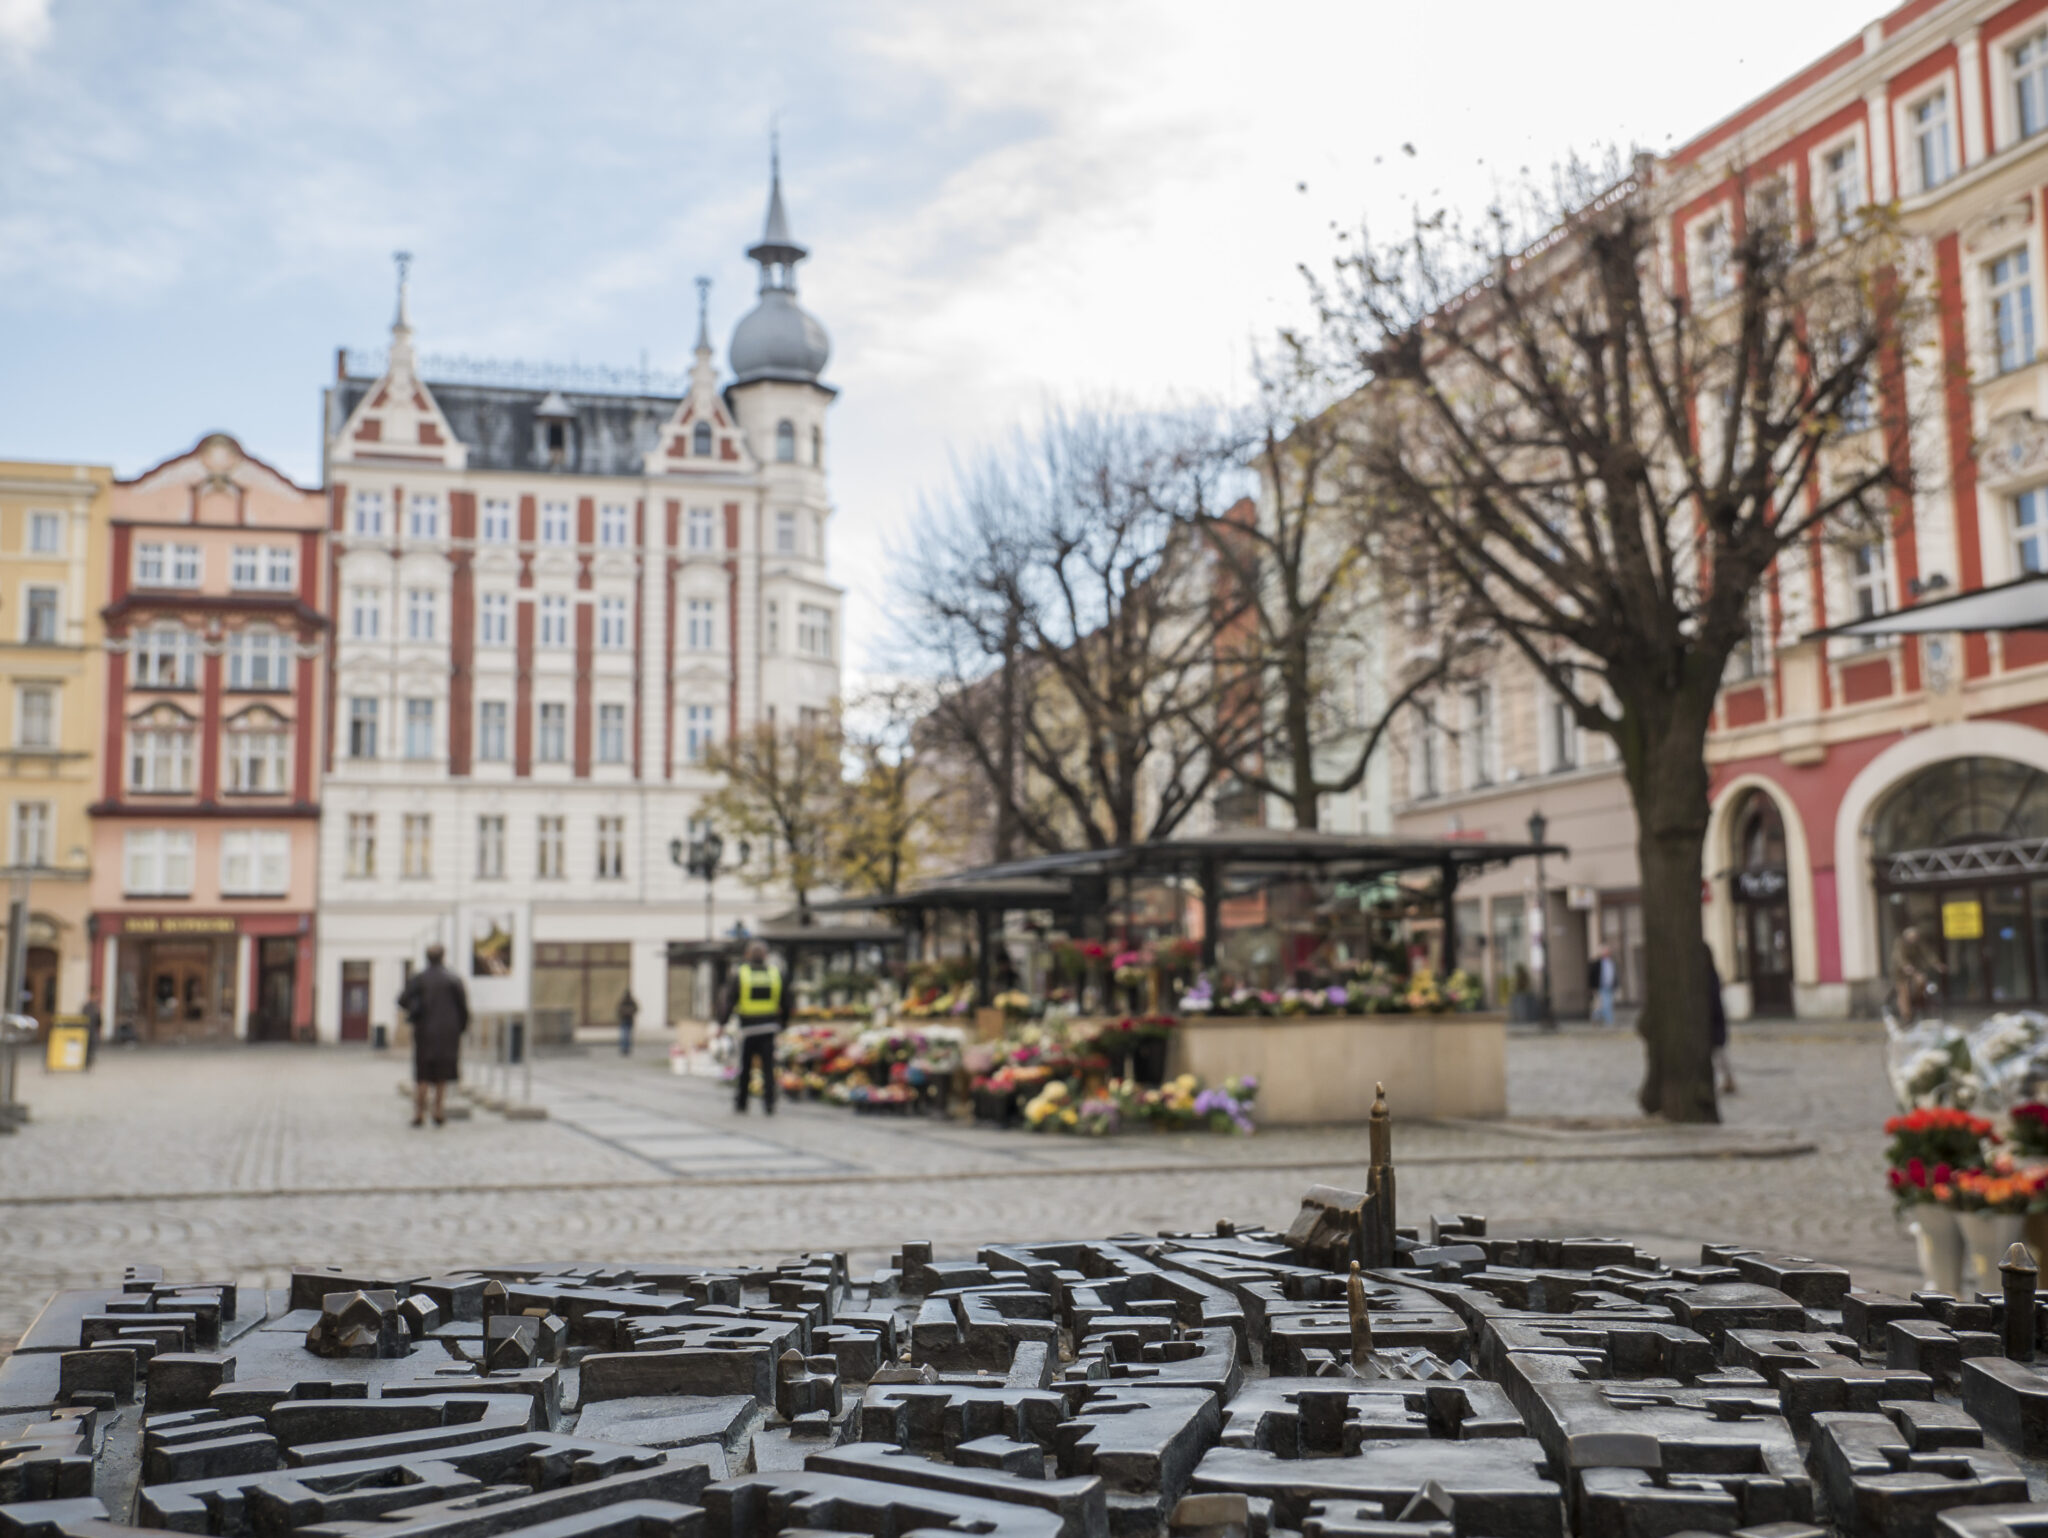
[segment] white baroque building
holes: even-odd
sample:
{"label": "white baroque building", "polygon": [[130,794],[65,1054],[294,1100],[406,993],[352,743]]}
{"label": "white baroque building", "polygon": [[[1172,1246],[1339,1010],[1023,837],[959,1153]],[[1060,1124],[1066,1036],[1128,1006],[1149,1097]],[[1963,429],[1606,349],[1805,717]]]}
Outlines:
{"label": "white baroque building", "polygon": [[[387,362],[378,378],[341,368],[324,401],[334,617],[320,867],[317,1027],[322,1040],[357,1039],[393,1022],[405,972],[438,940],[468,982],[477,1012],[528,1014],[537,1040],[608,1022],[629,984],[648,1024],[688,1010],[687,983],[671,998],[667,944],[705,936],[705,884],[670,861],[715,780],[700,762],[707,747],[734,732],[830,709],[839,694],[841,591],[827,579],[827,334],[797,303],[793,271],[808,252],[789,235],[777,168],[763,238],[747,252],[762,271],[758,304],[735,327],[722,387],[702,307],[689,389],[677,396],[427,382],[420,375],[402,277]],[[713,893],[720,932],[786,905],[727,875]]]}

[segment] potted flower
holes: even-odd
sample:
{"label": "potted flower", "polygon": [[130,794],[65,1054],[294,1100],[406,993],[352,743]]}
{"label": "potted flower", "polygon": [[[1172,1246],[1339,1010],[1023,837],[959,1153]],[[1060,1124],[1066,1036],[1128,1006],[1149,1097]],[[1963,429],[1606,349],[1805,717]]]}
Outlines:
{"label": "potted flower", "polygon": [[[1889,1119],[1883,1126],[1891,1141],[1886,1150],[1888,1181],[1902,1213],[1909,1208],[1922,1271],[1930,1288],[1956,1297],[1963,1287],[1964,1252],[1962,1231],[1959,1225],[1956,1175],[1984,1167],[1986,1141],[1998,1140],[1990,1121],[1955,1108],[1923,1107]],[[1966,1194],[1964,1202],[1977,1200]]]}
{"label": "potted flower", "polygon": [[1984,1169],[1958,1171],[1954,1178],[1952,1199],[1967,1261],[1965,1276],[1978,1290],[1997,1291],[1997,1268],[2012,1245],[2021,1241],[2027,1214],[2043,1194],[2043,1176],[2037,1171],[2015,1169],[2009,1155],[2000,1154]]}
{"label": "potted flower", "polygon": [[1131,1075],[1142,1085],[1157,1086],[1165,1080],[1171,1032],[1180,1024],[1176,1017],[1164,1015],[1148,1015],[1135,1020],[1131,1054]]}

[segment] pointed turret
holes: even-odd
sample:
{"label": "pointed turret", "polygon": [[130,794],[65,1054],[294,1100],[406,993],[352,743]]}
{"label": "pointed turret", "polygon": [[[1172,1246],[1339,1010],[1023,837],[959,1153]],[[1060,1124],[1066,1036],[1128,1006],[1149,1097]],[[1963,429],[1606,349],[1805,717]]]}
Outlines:
{"label": "pointed turret", "polygon": [[729,354],[737,386],[764,379],[816,384],[830,356],[830,342],[824,328],[796,302],[795,266],[810,253],[792,237],[780,182],[779,143],[771,149],[771,188],[762,238],[746,252],[761,268],[759,304],[736,326]]}
{"label": "pointed turret", "polygon": [[374,386],[358,399],[330,443],[329,459],[338,463],[359,457],[387,461],[417,461],[461,468],[467,463],[468,448],[458,440],[429,388],[420,379],[409,310],[409,272],[413,257],[409,251],[393,252],[397,276],[396,300],[385,370]]}

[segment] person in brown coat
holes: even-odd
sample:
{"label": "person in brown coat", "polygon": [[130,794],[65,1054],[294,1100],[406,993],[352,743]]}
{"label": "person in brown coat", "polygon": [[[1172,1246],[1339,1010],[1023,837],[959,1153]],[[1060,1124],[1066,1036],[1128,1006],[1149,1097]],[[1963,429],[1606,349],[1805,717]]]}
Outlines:
{"label": "person in brown coat", "polygon": [[431,1090],[433,1123],[445,1125],[445,1085],[459,1076],[460,1041],[470,1019],[464,983],[444,966],[444,948],[434,944],[426,949],[426,966],[408,981],[397,1002],[410,1021],[413,1029],[415,1096],[414,1127],[423,1126]]}

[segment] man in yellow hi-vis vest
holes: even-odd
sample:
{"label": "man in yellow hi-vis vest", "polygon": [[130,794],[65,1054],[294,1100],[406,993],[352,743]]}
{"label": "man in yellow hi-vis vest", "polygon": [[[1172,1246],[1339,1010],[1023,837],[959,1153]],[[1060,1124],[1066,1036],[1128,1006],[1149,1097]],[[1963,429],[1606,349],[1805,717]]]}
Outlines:
{"label": "man in yellow hi-vis vest", "polygon": [[755,939],[748,944],[744,959],[727,983],[720,1006],[719,1019],[738,1024],[740,1046],[736,1079],[735,1110],[744,1113],[748,1106],[750,1074],[757,1063],[762,1073],[764,1112],[773,1115],[776,1096],[775,1042],[778,1033],[788,1022],[791,1005],[790,989],[781,970],[769,964],[766,943]]}

